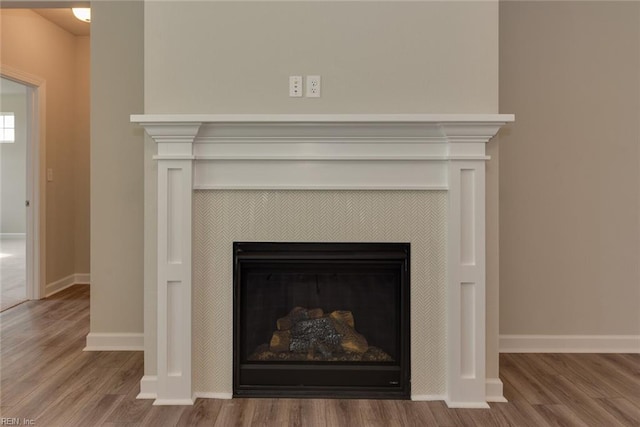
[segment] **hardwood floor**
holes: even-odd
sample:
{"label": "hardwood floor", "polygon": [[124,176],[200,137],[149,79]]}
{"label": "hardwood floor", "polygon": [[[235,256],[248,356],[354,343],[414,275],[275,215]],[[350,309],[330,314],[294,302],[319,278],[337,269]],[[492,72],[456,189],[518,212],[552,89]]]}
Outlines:
{"label": "hardwood floor", "polygon": [[501,354],[501,376],[509,403],[492,403],[490,410],[450,409],[442,402],[309,399],[242,399],[224,400],[198,399],[194,406],[152,406],[152,400],[135,400],[143,372],[142,352],[82,352],[89,326],[89,286],[76,285],[46,300],[23,303],[0,314],[1,352],[0,417],[19,417],[22,426],[25,418],[40,426],[222,426],[501,426],[640,426],[640,354]]}

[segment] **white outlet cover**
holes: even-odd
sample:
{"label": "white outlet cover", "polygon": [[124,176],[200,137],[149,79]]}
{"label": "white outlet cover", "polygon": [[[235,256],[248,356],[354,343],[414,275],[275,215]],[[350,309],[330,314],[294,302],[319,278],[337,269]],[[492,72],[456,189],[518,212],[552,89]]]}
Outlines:
{"label": "white outlet cover", "polygon": [[321,97],[321,75],[310,75],[306,77],[306,97]]}

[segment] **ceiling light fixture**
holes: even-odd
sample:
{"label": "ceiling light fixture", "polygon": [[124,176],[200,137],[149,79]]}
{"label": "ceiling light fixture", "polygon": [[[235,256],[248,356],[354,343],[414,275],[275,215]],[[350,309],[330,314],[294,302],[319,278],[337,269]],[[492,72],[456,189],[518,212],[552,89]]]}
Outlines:
{"label": "ceiling light fixture", "polygon": [[75,17],[81,21],[89,23],[91,20],[91,9],[89,8],[72,8],[72,11]]}

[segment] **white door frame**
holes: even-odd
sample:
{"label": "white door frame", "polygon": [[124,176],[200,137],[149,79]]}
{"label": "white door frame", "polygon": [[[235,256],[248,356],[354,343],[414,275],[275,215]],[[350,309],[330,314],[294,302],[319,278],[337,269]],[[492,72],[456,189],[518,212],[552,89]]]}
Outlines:
{"label": "white door frame", "polygon": [[42,78],[21,71],[0,63],[0,76],[27,86],[27,109],[28,113],[27,126],[27,196],[30,205],[27,209],[26,256],[26,293],[27,299],[39,299],[45,297],[46,275],[46,161],[45,131],[46,81]]}

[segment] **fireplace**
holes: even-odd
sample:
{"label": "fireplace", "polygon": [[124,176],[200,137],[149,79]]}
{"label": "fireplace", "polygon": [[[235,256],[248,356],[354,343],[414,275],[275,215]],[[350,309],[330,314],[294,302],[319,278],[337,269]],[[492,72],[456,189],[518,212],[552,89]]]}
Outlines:
{"label": "fireplace", "polygon": [[409,290],[409,243],[280,243],[234,242],[234,396],[284,396],[409,398],[409,345],[410,341]]}
{"label": "fireplace", "polygon": [[[158,316],[145,320],[145,370],[139,398],[155,398],[155,404],[193,404],[195,397],[228,398],[241,394],[242,387],[236,387],[233,359],[233,242],[411,242],[411,384],[402,396],[417,400],[445,400],[450,407],[487,407],[487,400],[503,400],[500,379],[486,377],[485,342],[485,144],[512,115],[493,114],[307,114],[267,115],[152,114],[131,116],[133,121],[141,124],[157,144],[157,244],[145,249],[157,249],[156,287],[145,286],[145,307]],[[353,308],[316,306],[324,303],[292,303],[273,316],[295,316],[295,310],[305,310],[310,318],[322,310],[322,316],[351,310],[355,331],[373,342],[379,338],[358,330],[361,321]],[[268,319],[270,328],[246,347],[241,364],[250,370],[256,350],[249,347],[271,343],[280,317]],[[400,364],[407,361],[399,376],[408,375],[408,352],[401,349]],[[334,360],[312,362],[335,369]],[[310,358],[326,350],[315,347]],[[317,396],[324,384],[315,384]],[[392,218],[399,220],[402,227],[395,227]],[[385,352],[395,360],[393,350]]]}

